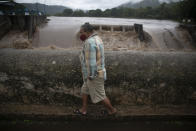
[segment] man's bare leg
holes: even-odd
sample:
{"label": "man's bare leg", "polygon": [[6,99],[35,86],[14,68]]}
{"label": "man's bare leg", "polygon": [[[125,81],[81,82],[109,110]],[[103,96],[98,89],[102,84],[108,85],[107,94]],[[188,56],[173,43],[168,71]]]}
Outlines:
{"label": "man's bare leg", "polygon": [[88,95],[84,94],[82,94],[82,109],[81,107],[80,112],[83,112],[81,113],[86,114],[87,112],[87,105],[88,99]]}
{"label": "man's bare leg", "polygon": [[117,109],[112,106],[110,100],[106,97],[102,102],[107,109],[108,109],[110,115],[111,114],[115,114],[117,111]]}

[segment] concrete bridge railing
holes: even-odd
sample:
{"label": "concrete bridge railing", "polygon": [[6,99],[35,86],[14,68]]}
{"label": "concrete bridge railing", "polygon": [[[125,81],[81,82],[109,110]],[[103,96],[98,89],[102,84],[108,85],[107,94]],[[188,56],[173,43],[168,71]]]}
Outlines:
{"label": "concrete bridge railing", "polygon": [[[107,78],[105,85],[106,92],[111,99],[112,103],[124,105],[131,104],[131,105],[140,104],[144,104],[148,105],[155,104],[188,104],[191,96],[196,90],[196,52],[146,52],[134,51],[120,52],[116,51],[114,52],[110,51],[105,53],[105,57],[107,73]],[[82,86],[82,82],[79,58],[78,57],[78,51],[52,50],[26,50],[4,49],[0,49],[0,103],[13,103],[36,104],[55,104],[72,105],[80,103],[80,87]]]}
{"label": "concrete bridge railing", "polygon": [[93,24],[95,30],[102,31],[112,31],[110,32],[116,31],[120,31],[125,32],[130,31],[134,31],[134,26],[128,25],[105,25],[97,24]]}

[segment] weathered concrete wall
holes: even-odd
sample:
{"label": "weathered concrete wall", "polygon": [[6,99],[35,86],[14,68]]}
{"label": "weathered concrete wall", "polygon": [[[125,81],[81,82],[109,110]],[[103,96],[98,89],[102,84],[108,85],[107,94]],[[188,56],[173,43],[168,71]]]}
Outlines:
{"label": "weathered concrete wall", "polygon": [[35,32],[36,27],[42,23],[44,23],[46,20],[46,16],[41,16],[31,15],[27,16],[21,15],[1,15],[0,18],[0,40],[8,31],[13,30],[18,30],[23,31],[27,30],[29,34],[28,34],[30,39],[32,37],[34,32]]}
{"label": "weathered concrete wall", "polygon": [[9,18],[10,17],[5,16],[1,16],[0,14],[0,40],[8,31],[9,33],[9,31],[11,28],[11,22]]}
{"label": "weathered concrete wall", "polygon": [[188,31],[190,34],[193,40],[193,42],[192,42],[195,47],[196,47],[196,25],[186,24],[180,24],[180,27],[185,29],[188,30]]}
{"label": "weathered concrete wall", "polygon": [[[111,98],[112,103],[124,105],[141,104],[187,104],[190,96],[196,91],[196,52],[138,52],[132,51],[128,52],[115,52],[105,52],[106,58],[107,80],[105,86],[107,94]],[[78,104],[80,101],[80,89],[82,82],[79,59],[78,56],[79,51],[51,50],[26,50],[4,49],[0,49],[0,103],[14,103],[37,104],[58,104],[69,105]]]}

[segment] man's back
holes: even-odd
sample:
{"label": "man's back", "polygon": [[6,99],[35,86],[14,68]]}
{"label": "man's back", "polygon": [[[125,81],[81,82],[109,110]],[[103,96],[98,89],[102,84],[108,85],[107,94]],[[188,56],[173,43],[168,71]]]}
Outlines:
{"label": "man's back", "polygon": [[101,78],[105,78],[103,79],[106,80],[106,76],[105,63],[104,51],[104,47],[103,43],[101,39],[97,34],[93,34],[86,40],[84,44],[83,51],[82,50],[85,59],[84,60],[87,69],[88,75],[93,77],[97,76]]}

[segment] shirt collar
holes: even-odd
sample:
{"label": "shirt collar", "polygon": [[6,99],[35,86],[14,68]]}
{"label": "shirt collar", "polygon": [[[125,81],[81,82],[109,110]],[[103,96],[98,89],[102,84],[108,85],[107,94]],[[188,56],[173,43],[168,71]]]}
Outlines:
{"label": "shirt collar", "polygon": [[88,39],[97,35],[97,33],[94,33],[88,37]]}

